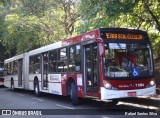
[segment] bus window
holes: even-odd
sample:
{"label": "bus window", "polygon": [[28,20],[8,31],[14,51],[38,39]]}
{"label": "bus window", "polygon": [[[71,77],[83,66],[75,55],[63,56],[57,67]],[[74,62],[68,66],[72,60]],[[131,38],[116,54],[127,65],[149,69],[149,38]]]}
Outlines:
{"label": "bus window", "polygon": [[10,62],[9,65],[9,75],[13,75],[13,62]]}
{"label": "bus window", "polygon": [[64,49],[60,49],[59,52],[59,57],[58,68],[58,72],[66,72],[68,68],[67,59],[67,48],[62,48]]}
{"label": "bus window", "polygon": [[18,71],[17,61],[14,61],[13,64],[13,74],[16,75],[17,75]]}
{"label": "bus window", "polygon": [[34,55],[36,56],[31,56],[29,60],[29,73],[40,73],[40,55]]}
{"label": "bus window", "polygon": [[81,51],[81,46],[80,45],[76,45],[76,49],[75,62],[75,71],[78,72],[81,70],[81,54],[80,49]]}
{"label": "bus window", "polygon": [[49,54],[49,71],[50,73],[57,72],[57,50],[52,50],[54,51],[50,51]]}
{"label": "bus window", "polygon": [[131,44],[122,44],[112,43],[112,45],[105,44],[105,66],[105,75],[109,77],[127,77],[144,76],[151,76],[153,73],[153,66],[152,66],[150,61],[151,58],[150,49],[149,45]]}
{"label": "bus window", "polygon": [[29,73],[34,73],[34,64],[33,66],[34,62],[34,56],[31,56],[29,59]]}
{"label": "bus window", "polygon": [[36,55],[34,58],[34,73],[37,73],[35,74],[40,73],[40,55]]}
{"label": "bus window", "polygon": [[69,49],[69,61],[68,59],[69,65],[69,72],[75,72],[75,46],[71,46]]}

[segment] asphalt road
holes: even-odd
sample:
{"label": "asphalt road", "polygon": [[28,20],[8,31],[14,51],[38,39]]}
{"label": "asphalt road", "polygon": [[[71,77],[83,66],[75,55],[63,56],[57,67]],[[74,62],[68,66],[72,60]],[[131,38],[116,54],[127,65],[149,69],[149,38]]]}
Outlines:
{"label": "asphalt road", "polygon": [[[20,90],[16,90],[15,92],[11,92],[9,88],[1,87],[0,90],[0,107],[1,111],[1,115],[3,110],[7,110],[11,111],[13,117],[17,118],[18,117],[22,118],[21,114],[24,117],[31,117],[36,118],[34,117],[44,118],[49,117],[54,118],[52,117],[61,118],[68,118],[72,117],[77,118],[112,118],[127,117],[129,118],[136,114],[136,117],[143,117],[140,115],[142,115],[149,118],[152,117],[158,117],[159,114],[160,116],[160,96],[148,97],[133,98],[121,99],[119,103],[116,105],[109,106],[107,103],[90,100],[83,100],[80,105],[76,106],[72,106],[70,98],[61,96],[48,94],[44,94],[43,93],[41,97],[36,97],[32,91]],[[6,115],[4,116],[0,115],[0,117],[8,118],[12,116]],[[33,114],[38,114],[38,115],[42,114],[42,116],[33,116]],[[25,114],[30,114],[30,116],[26,116]],[[5,112],[7,111],[3,111],[3,114],[7,113]],[[48,115],[43,115],[46,114]]]}

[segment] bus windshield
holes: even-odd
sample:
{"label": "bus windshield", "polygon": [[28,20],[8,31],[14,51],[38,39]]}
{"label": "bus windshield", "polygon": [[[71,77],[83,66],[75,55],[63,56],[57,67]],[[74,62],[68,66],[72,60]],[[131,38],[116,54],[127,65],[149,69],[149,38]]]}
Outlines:
{"label": "bus windshield", "polygon": [[153,67],[152,60],[151,49],[149,44],[134,44],[116,43],[106,43],[105,46],[105,53],[104,64],[105,76],[108,78],[118,78],[123,77],[121,78],[129,77],[148,76],[152,76],[153,74]]}

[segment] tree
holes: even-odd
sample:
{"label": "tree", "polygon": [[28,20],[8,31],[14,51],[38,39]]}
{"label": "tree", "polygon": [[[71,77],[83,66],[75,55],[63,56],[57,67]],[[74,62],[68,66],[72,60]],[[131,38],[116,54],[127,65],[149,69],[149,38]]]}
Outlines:
{"label": "tree", "polygon": [[159,45],[160,40],[158,32],[160,33],[160,1],[158,0],[81,0],[81,4],[79,8],[82,13],[84,13],[84,16],[81,22],[81,24],[77,29],[78,32],[83,32],[85,28],[85,31],[101,27],[124,27],[129,28],[142,29],[148,31],[150,37],[152,41],[154,51],[156,56],[154,57],[159,57],[160,55],[158,51],[160,49],[158,45]]}
{"label": "tree", "polygon": [[[121,14],[131,13],[133,10],[133,9],[137,4],[137,0],[81,0],[81,3],[80,8],[79,8],[82,13],[84,13],[83,21],[82,22],[82,27],[86,26],[85,25],[89,27],[85,29],[89,30],[94,29],[100,27],[116,27],[116,22],[118,18],[119,20],[119,16],[121,16]],[[79,28],[78,26],[78,30],[81,29],[81,25]]]}
{"label": "tree", "polygon": [[64,29],[67,36],[72,36],[73,32],[74,32],[75,24],[81,17],[81,15],[82,14],[78,13],[77,9],[78,5],[78,1],[77,3],[76,0],[55,0],[56,4],[57,4],[57,8],[59,8],[56,10],[63,10],[63,13],[59,16],[61,16],[60,22],[61,20],[61,25],[64,26]]}
{"label": "tree", "polygon": [[[97,18],[98,14],[100,16],[99,18],[103,17],[105,11],[105,17],[107,18],[106,22],[107,22],[112,25],[108,25],[110,26],[119,27],[119,26],[128,27],[133,26],[138,29],[141,28],[145,30],[151,28],[155,28],[160,32],[159,28],[160,26],[160,1],[158,0],[81,0],[81,4],[80,8],[81,10],[84,14],[84,19],[88,19],[95,20],[95,16]],[[103,13],[102,15],[100,14]]]}
{"label": "tree", "polygon": [[11,56],[32,50],[39,47],[43,45],[46,45],[63,39],[70,36],[74,34],[75,23],[79,20],[80,16],[80,15],[77,10],[77,2],[74,0],[42,0],[8,0],[7,2],[3,1],[0,13],[3,17],[2,19],[3,23],[0,23],[4,26],[0,25],[4,28],[3,31],[3,36],[1,37],[1,41],[6,48],[6,52],[5,53],[10,55]]}
{"label": "tree", "polygon": [[5,21],[7,14],[9,14],[11,11],[11,7],[13,4],[13,0],[1,0],[0,3],[0,47],[1,53],[0,51],[1,55],[0,53],[1,57],[0,55],[0,61],[3,61],[4,59],[9,57],[8,53],[7,55],[6,52],[7,48],[6,48],[4,44],[3,46],[3,38],[5,34],[5,27],[6,29]]}
{"label": "tree", "polygon": [[[39,21],[37,22],[40,23],[43,31],[46,32],[47,36],[46,38],[49,39],[50,35],[55,41],[56,39],[57,41],[57,37],[51,36],[54,35],[55,33],[58,33],[60,36],[58,37],[58,41],[59,40],[61,40],[65,37],[72,36],[72,35],[74,31],[75,24],[79,19],[81,14],[78,13],[77,8],[78,3],[74,0],[41,0],[43,1],[35,0],[23,0],[23,9],[28,12],[29,15],[36,16]],[[61,33],[63,34],[63,37],[61,37]],[[60,30],[57,32],[56,32],[57,30],[58,29]],[[60,29],[58,28],[59,27],[60,27]]]}

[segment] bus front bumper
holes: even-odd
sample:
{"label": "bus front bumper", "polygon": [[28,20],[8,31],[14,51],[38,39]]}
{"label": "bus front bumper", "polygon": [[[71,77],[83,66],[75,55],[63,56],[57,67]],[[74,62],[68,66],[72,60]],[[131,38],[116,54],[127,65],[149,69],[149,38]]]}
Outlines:
{"label": "bus front bumper", "polygon": [[142,89],[130,90],[109,90],[103,87],[101,87],[101,100],[103,100],[101,101],[110,99],[123,98],[131,97],[144,96],[155,95],[156,93],[156,85],[146,88]]}

